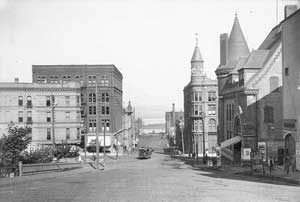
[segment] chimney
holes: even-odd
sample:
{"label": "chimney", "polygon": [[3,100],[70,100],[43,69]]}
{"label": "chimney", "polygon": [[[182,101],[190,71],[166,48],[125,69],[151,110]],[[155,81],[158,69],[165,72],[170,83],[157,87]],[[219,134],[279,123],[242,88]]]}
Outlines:
{"label": "chimney", "polygon": [[286,5],[284,8],[284,18],[286,18],[292,14],[297,10],[297,5]]}
{"label": "chimney", "polygon": [[172,126],[175,127],[175,103],[173,103],[172,106]]}
{"label": "chimney", "polygon": [[15,83],[19,83],[19,78],[15,78],[14,81]]}
{"label": "chimney", "polygon": [[228,34],[226,33],[224,33],[220,35],[220,65],[225,65],[227,63],[228,55]]}

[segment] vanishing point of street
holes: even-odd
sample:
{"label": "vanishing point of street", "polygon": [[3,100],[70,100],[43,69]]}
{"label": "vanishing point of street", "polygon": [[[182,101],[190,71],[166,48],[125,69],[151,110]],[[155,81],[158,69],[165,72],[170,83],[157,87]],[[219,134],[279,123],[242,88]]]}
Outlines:
{"label": "vanishing point of street", "polygon": [[171,201],[224,202],[253,202],[262,201],[266,202],[273,201],[295,202],[300,201],[299,194],[300,190],[298,186],[293,186],[281,185],[271,181],[257,180],[254,181],[249,178],[243,176],[239,176],[223,171],[200,170],[191,166],[186,164],[182,161],[160,153],[153,153],[152,158],[145,160],[136,159],[136,155],[126,156],[117,160],[110,160],[107,164],[105,170],[100,171],[92,170],[86,173],[65,175],[66,176],[34,180],[27,182],[8,185],[0,187],[0,202],[16,201],[28,201],[32,202],[37,201],[41,202],[60,201],[68,202],[81,201],[90,202],[95,201],[99,202],[116,201]]}

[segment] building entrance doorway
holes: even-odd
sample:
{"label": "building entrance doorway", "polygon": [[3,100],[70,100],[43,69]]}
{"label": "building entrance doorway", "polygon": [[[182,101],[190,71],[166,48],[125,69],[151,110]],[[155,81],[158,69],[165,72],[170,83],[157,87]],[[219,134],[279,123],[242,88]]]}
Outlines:
{"label": "building entrance doorway", "polygon": [[284,153],[285,159],[289,159],[290,161],[290,163],[294,160],[296,152],[296,145],[295,140],[291,134],[287,134],[285,137],[285,155]]}
{"label": "building entrance doorway", "polygon": [[[241,146],[242,146],[241,142],[234,144],[233,149],[234,158],[234,162],[238,162],[237,163],[241,161]],[[241,126],[240,119],[238,118],[236,118],[234,124],[235,122],[234,127],[234,136],[239,136],[243,135],[241,133]]]}

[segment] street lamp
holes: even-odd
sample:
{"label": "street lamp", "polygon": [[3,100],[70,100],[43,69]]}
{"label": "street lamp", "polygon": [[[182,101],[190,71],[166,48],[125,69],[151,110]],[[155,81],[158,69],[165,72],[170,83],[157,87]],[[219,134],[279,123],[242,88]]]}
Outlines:
{"label": "street lamp", "polygon": [[202,138],[203,142],[203,163],[205,163],[205,159],[206,161],[205,156],[205,131],[204,122],[205,116],[204,112],[201,113],[202,127],[203,127],[202,130],[203,134]]}
{"label": "street lamp", "polygon": [[182,153],[183,155],[185,151],[184,146],[183,129],[184,131],[184,122],[181,117],[179,124],[179,126],[181,130],[182,145]]}

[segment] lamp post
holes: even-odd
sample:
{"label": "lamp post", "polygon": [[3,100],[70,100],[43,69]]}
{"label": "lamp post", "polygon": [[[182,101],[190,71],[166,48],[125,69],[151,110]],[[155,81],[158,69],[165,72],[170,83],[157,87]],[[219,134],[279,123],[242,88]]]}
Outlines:
{"label": "lamp post", "polygon": [[179,126],[181,130],[182,145],[182,153],[183,155],[185,151],[184,146],[183,129],[184,131],[184,122],[181,117],[179,124]]}

